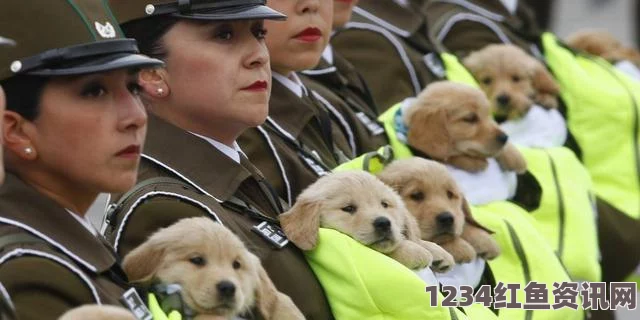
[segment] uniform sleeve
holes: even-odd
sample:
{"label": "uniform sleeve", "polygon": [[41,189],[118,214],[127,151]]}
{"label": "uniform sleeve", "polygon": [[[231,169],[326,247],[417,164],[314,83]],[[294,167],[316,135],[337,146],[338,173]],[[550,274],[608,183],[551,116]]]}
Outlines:
{"label": "uniform sleeve", "polygon": [[214,217],[215,212],[203,204],[195,202],[187,197],[182,197],[178,194],[173,195],[167,194],[158,194],[158,195],[146,198],[142,201],[131,201],[131,206],[122,208],[121,212],[122,216],[113,233],[109,235],[108,239],[112,243],[118,254],[122,257],[147,240],[147,238],[160,229],[167,227],[182,219],[191,217],[208,216]]}
{"label": "uniform sleeve", "polygon": [[490,44],[499,44],[503,42],[497,34],[487,26],[485,24],[473,21],[461,21],[456,23],[455,23],[441,41],[445,48],[459,57],[463,57],[474,51],[479,50]]}
{"label": "uniform sleeve", "polygon": [[331,42],[337,52],[351,63],[364,78],[381,113],[405,98],[415,96],[416,92],[409,73],[396,46],[385,36],[374,31],[355,29],[347,29],[339,32],[332,38]]}
{"label": "uniform sleeve", "polygon": [[15,308],[19,320],[55,319],[68,310],[84,304],[95,304],[99,298],[96,291],[87,275],[69,262],[56,256],[33,250],[33,254],[29,254],[7,260],[0,265],[0,280],[4,285]]}

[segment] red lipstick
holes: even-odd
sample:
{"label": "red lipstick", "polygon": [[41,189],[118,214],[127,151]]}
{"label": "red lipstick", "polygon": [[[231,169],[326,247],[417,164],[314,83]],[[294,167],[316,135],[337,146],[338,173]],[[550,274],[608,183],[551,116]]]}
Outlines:
{"label": "red lipstick", "polygon": [[322,33],[320,29],[314,27],[310,27],[305,29],[301,32],[295,35],[294,38],[295,38],[304,42],[314,42],[322,38]]}
{"label": "red lipstick", "polygon": [[262,91],[267,89],[268,85],[267,81],[259,80],[248,86],[240,90],[257,91]]}
{"label": "red lipstick", "polygon": [[140,146],[136,145],[130,145],[117,153],[116,156],[121,157],[129,158],[138,157],[140,154]]}

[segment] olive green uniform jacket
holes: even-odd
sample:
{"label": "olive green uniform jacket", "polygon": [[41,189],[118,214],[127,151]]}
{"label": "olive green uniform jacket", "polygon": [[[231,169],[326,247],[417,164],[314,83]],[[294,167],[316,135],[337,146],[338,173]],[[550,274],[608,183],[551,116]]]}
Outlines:
{"label": "olive green uniform jacket", "polygon": [[368,87],[364,80],[353,66],[345,59],[339,55],[330,46],[325,50],[331,50],[333,57],[332,64],[322,58],[316,68],[302,72],[303,76],[303,82],[311,89],[317,92],[335,106],[348,122],[354,133],[358,155],[368,152],[374,151],[388,143],[383,126],[377,121],[378,112]]}
{"label": "olive green uniform jacket", "polygon": [[[511,43],[517,45],[531,54],[539,56],[541,44],[541,30],[537,27],[531,10],[521,0],[515,15],[510,15],[498,0],[464,0],[465,7],[437,0],[423,1],[422,11],[426,16],[432,30],[441,30],[436,36],[445,48],[460,55],[466,54],[474,50],[478,50],[489,44],[500,43]],[[598,226],[599,244],[602,257],[602,264],[603,282],[623,281],[636,267],[640,261],[640,232],[640,220],[633,219],[599,197],[596,200],[599,215]],[[569,140],[566,145],[580,156],[581,152],[575,141]],[[473,15],[475,21],[470,21],[467,15]],[[449,26],[440,24],[447,19]],[[491,17],[498,20],[489,19],[482,16]]]}
{"label": "olive green uniform jacket", "polygon": [[[119,255],[124,256],[158,229],[168,226],[183,218],[197,216],[207,216],[221,223],[235,233],[261,261],[277,288],[290,297],[308,319],[332,319],[332,315],[323,290],[300,250],[291,243],[280,249],[253,231],[252,227],[264,221],[271,223],[282,210],[281,201],[267,186],[261,173],[242,155],[240,165],[205,140],[183,130],[157,117],[150,115],[148,132],[139,173],[139,184],[164,176],[163,181],[139,188],[136,192],[126,194],[108,214],[109,237]],[[230,199],[238,199],[245,207],[231,205]],[[248,211],[246,204],[254,210]]]}
{"label": "olive green uniform jacket", "polygon": [[353,65],[361,74],[369,87],[380,114],[406,98],[418,95],[426,85],[437,80],[441,80],[443,75],[430,67],[430,60],[438,57],[429,54],[435,50],[427,37],[426,22],[423,16],[418,12],[403,7],[392,1],[362,0],[354,10],[352,20],[344,28],[337,30],[332,38],[331,43],[336,51]]}
{"label": "olive green uniform jacket", "polygon": [[[129,288],[126,283],[126,277],[119,266],[115,254],[108,243],[101,237],[96,237],[66,210],[51,199],[43,195],[9,172],[0,190],[0,268],[0,281],[5,287],[15,307],[18,318],[22,320],[35,319],[55,319],[68,310],[84,304],[100,304],[121,305],[119,300]],[[11,236],[21,240],[5,241]]]}
{"label": "olive green uniform jacket", "polygon": [[239,145],[254,165],[260,170],[275,189],[279,196],[284,199],[291,205],[302,190],[335,167],[356,155],[355,140],[352,129],[334,106],[334,110],[329,110],[326,99],[308,89],[306,94],[301,98],[278,81],[273,79],[268,118],[264,124],[257,128],[252,128],[244,132],[238,140]]}

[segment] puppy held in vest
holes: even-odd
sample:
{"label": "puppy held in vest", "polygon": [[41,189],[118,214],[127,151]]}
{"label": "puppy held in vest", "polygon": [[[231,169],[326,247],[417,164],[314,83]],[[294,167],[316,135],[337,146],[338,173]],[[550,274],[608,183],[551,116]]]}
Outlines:
{"label": "puppy held in vest", "polygon": [[486,94],[491,102],[493,114],[499,118],[512,120],[521,118],[527,113],[533,104],[537,104],[549,109],[558,108],[559,87],[551,75],[542,63],[515,45],[503,44],[492,44],[478,51],[473,52],[461,61],[479,82],[481,88]]}
{"label": "puppy held in vest", "polygon": [[433,83],[426,87],[406,109],[403,114],[404,122],[407,126],[407,144],[415,150],[437,161],[471,172],[478,172],[484,170],[488,167],[488,158],[496,158],[503,171],[514,171],[518,173],[524,173],[527,167],[525,159],[512,143],[508,142],[508,137],[499,127],[491,115],[489,103],[483,92],[470,86],[448,81],[442,81]]}
{"label": "puppy held in vest", "polygon": [[147,241],[126,255],[123,262],[123,267],[131,282],[147,286],[159,283],[166,284],[179,284],[182,288],[182,298],[187,307],[203,319],[216,316],[227,320],[257,309],[264,319],[283,320],[305,319],[290,298],[276,289],[257,257],[248,250],[238,237],[225,227],[205,217],[183,219],[168,227],[155,232]]}
{"label": "puppy held in vest", "polygon": [[631,47],[626,47],[613,35],[603,30],[583,30],[572,34],[566,38],[566,41],[569,46],[574,49],[583,51],[593,55],[599,56],[612,63],[616,63],[624,60],[628,60],[638,67],[640,68],[640,52]]}
{"label": "puppy held in vest", "polygon": [[435,242],[451,254],[454,258],[456,263],[466,263],[474,260],[476,256],[488,260],[495,259],[500,253],[500,248],[487,229],[478,224],[473,218],[466,200],[457,184],[451,176],[445,166],[435,161],[416,157],[394,161],[377,175],[384,182],[398,192],[404,201],[408,210],[417,220],[423,240]]}
{"label": "puppy held in vest", "polygon": [[290,240],[303,250],[313,250],[317,244],[319,227],[337,230],[348,235],[366,246],[385,254],[411,269],[420,269],[431,266],[435,272],[444,272],[450,269],[454,263],[453,257],[434,243],[421,240],[420,232],[416,221],[407,210],[398,194],[370,173],[362,171],[347,171],[333,173],[322,177],[303,191],[292,208],[280,216],[281,225]]}

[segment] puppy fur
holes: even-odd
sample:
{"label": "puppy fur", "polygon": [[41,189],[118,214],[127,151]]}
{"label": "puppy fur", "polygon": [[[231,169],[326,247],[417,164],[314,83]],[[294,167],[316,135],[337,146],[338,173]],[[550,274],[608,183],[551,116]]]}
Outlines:
{"label": "puppy fur", "polygon": [[463,63],[479,82],[482,89],[490,99],[492,106],[492,112],[497,118],[514,119],[520,118],[527,113],[532,104],[536,103],[549,109],[558,107],[559,88],[552,76],[540,62],[515,45],[503,44],[493,44],[472,53],[463,59]]}
{"label": "puppy fur", "polygon": [[97,320],[134,320],[136,319],[133,314],[124,308],[107,305],[83,305],[70,310],[64,313],[58,320],[84,320],[88,319]]}
{"label": "puppy fur", "polygon": [[408,127],[408,144],[419,151],[438,161],[472,172],[483,171],[488,165],[487,158],[495,157],[505,171],[526,172],[526,161],[517,149],[508,141],[508,137],[499,127],[490,114],[489,102],[482,91],[467,85],[446,81],[431,83],[404,112],[404,121]]}
{"label": "puppy fur", "polygon": [[249,252],[241,240],[225,227],[205,217],[183,219],[168,227],[162,229],[151,235],[147,241],[132,251],[124,258],[123,267],[132,282],[149,285],[154,282],[182,285],[183,298],[188,306],[199,314],[199,320],[216,316],[228,319],[251,310],[255,306],[265,319],[305,319],[302,314],[293,303],[290,298],[277,290],[262,267],[258,257]]}
{"label": "puppy fur", "polygon": [[[303,250],[311,250],[317,246],[318,231],[320,227],[334,229],[350,236],[361,243],[389,256],[411,269],[418,269],[430,266],[434,258],[430,250],[431,245],[421,240],[416,221],[409,213],[397,193],[370,173],[359,171],[348,171],[346,172],[336,172],[322,177],[308,187],[299,195],[295,204],[290,210],[280,216],[281,225],[290,240]],[[434,271],[446,271],[453,265],[453,259],[438,253]]]}
{"label": "puppy fur", "polygon": [[486,230],[473,220],[469,207],[459,187],[443,165],[435,161],[416,157],[394,161],[378,174],[379,178],[397,191],[404,201],[409,211],[417,220],[423,240],[433,241],[441,246],[452,255],[456,263],[464,263],[472,261],[477,256],[489,260],[498,256],[500,252],[499,246]]}
{"label": "puppy fur", "polygon": [[567,37],[566,41],[569,46],[575,49],[583,51],[593,55],[599,56],[613,63],[623,60],[628,60],[640,68],[640,52],[630,47],[625,46],[611,34],[603,30],[584,30],[575,33]]}

